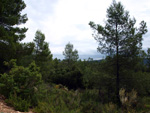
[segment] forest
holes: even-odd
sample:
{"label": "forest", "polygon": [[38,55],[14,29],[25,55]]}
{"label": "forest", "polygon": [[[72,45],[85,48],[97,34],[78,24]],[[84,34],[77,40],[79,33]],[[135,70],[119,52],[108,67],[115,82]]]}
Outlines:
{"label": "forest", "polygon": [[145,20],[140,22],[138,27],[136,27],[136,19],[130,17],[129,11],[126,11],[121,2],[113,1],[106,11],[106,21],[104,26],[96,23],[91,20],[88,24],[93,32],[90,36],[99,43],[97,50],[100,54],[105,54],[107,58],[99,60],[94,60],[91,58],[84,60],[79,59],[78,50],[74,48],[73,44],[71,42],[67,43],[62,53],[65,59],[61,60],[54,57],[50,50],[48,42],[45,41],[45,36],[41,30],[37,30],[34,38],[32,42],[26,43],[21,42],[26,38],[25,34],[29,28],[22,28],[18,25],[25,24],[28,20],[27,14],[22,14],[21,11],[27,6],[23,0],[0,0],[0,95],[5,96],[7,104],[14,107],[17,111],[27,111],[31,109],[36,113],[146,113],[150,112],[150,47],[143,51],[142,46],[143,36],[148,32]]}

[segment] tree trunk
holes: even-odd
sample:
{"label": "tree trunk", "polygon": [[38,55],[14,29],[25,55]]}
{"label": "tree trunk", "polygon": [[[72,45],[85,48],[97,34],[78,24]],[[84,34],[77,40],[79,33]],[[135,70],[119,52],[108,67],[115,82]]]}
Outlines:
{"label": "tree trunk", "polygon": [[117,68],[116,71],[117,71],[116,84],[116,90],[117,102],[120,107],[120,103],[119,92],[120,81],[119,76],[119,62],[118,49],[118,45],[117,47],[117,53],[116,60],[117,66],[116,64]]}
{"label": "tree trunk", "polygon": [[119,41],[118,37],[117,24],[116,22],[116,75],[117,73],[116,80],[116,94],[117,104],[120,106],[121,105],[119,95],[119,87],[120,83],[119,74],[119,45],[118,41]]}

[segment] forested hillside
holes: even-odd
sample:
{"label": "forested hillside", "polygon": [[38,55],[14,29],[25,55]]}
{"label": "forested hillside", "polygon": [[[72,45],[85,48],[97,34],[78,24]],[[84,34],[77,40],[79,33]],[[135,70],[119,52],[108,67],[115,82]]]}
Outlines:
{"label": "forested hillside", "polygon": [[100,54],[105,54],[107,58],[96,61],[91,58],[87,60],[81,60],[79,56],[78,51],[71,42],[68,41],[62,52],[64,56],[63,60],[53,58],[53,54],[49,47],[49,43],[45,41],[45,35],[41,30],[37,30],[32,42],[24,43],[21,41],[26,38],[25,34],[28,29],[19,27],[19,25],[25,24],[28,19],[26,14],[22,14],[21,12],[26,6],[23,0],[0,0],[0,95],[2,95],[6,98],[5,102],[19,111],[27,111],[30,109],[37,113],[128,113],[146,113],[150,112],[150,47],[146,51],[142,50],[142,46],[143,36],[148,32],[145,20],[142,20],[137,28],[136,19],[130,17],[129,11],[126,11],[121,2],[113,1],[106,11],[106,18],[105,25],[95,24],[95,22],[89,22],[92,32],[91,37],[98,42],[98,47],[97,49]]}

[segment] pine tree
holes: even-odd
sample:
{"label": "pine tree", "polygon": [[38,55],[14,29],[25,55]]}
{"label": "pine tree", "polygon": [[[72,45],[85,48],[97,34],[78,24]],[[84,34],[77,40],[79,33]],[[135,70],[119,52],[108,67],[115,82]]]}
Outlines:
{"label": "pine tree", "polygon": [[63,54],[65,57],[65,61],[66,59],[69,64],[73,61],[77,61],[79,57],[78,52],[75,48],[75,50],[73,50],[73,44],[72,44],[69,42],[66,46],[64,52],[63,50]]}
{"label": "pine tree", "polygon": [[49,45],[46,41],[45,43],[45,35],[39,30],[37,30],[35,34],[35,37],[34,42],[35,46],[34,53],[33,53],[35,57],[35,59],[36,65],[40,67],[43,79],[46,81],[48,76],[49,76],[50,71],[49,70],[51,67],[52,55],[50,50],[49,49]]}
{"label": "pine tree", "polygon": [[23,0],[0,0],[0,67],[3,68],[3,63],[4,61],[8,61],[13,58],[16,58],[17,52],[17,50],[20,45],[20,43],[19,42],[23,40],[25,37],[25,33],[27,30],[27,28],[19,28],[19,25],[26,23],[27,19],[27,15],[26,14],[22,15],[21,12],[26,6]]}
{"label": "pine tree", "polygon": [[48,43],[46,42],[45,41],[45,35],[39,30],[37,30],[35,34],[34,45],[35,43],[35,54],[34,52],[35,56],[35,60],[38,62],[45,61],[53,59],[52,58],[51,52],[50,52]]}
{"label": "pine tree", "polygon": [[146,57],[148,70],[150,73],[150,48],[147,49],[147,53]]}
{"label": "pine tree", "polygon": [[136,57],[142,47],[142,42],[143,38],[142,37],[147,31],[146,23],[143,20],[140,24],[140,27],[137,29],[135,26],[136,21],[133,17],[133,19],[131,19],[128,11],[125,11],[124,7],[123,6],[120,2],[113,1],[113,2],[107,10],[107,18],[106,23],[104,27],[101,25],[93,23],[95,22],[90,22],[89,24],[94,31],[93,35],[94,37],[99,43],[98,51],[101,53],[104,53],[108,55],[113,57],[115,61],[114,66],[115,64],[116,73],[115,71],[116,77],[116,92],[117,102],[120,103],[119,99],[120,73],[121,64],[120,63],[124,60],[131,60],[135,58],[133,57]]}

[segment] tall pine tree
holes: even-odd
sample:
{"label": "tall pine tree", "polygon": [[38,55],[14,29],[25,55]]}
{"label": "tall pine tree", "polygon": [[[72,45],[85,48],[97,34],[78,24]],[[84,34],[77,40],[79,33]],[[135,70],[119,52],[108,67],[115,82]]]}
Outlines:
{"label": "tall pine tree", "polygon": [[43,80],[47,81],[48,77],[50,73],[50,71],[49,71],[52,65],[52,55],[50,50],[49,49],[49,45],[46,41],[45,43],[45,35],[39,30],[37,30],[35,34],[34,44],[35,44],[34,52],[33,54],[35,59],[34,59],[38,67],[39,65],[41,73],[42,74]]}
{"label": "tall pine tree", "polygon": [[101,53],[105,53],[113,57],[115,62],[114,63],[115,67],[116,83],[116,92],[117,102],[120,103],[119,98],[120,79],[120,71],[122,67],[121,62],[125,60],[126,60],[127,63],[128,59],[130,61],[136,57],[138,55],[139,51],[142,47],[142,42],[143,38],[142,37],[147,31],[146,23],[143,20],[140,24],[140,27],[138,28],[135,27],[136,20],[133,18],[132,20],[130,17],[129,12],[124,9],[123,5],[119,2],[113,1],[113,2],[107,10],[107,19],[105,25],[105,26],[100,25],[93,22],[90,22],[89,24],[94,31],[93,35],[94,37],[99,43],[98,51]]}
{"label": "tall pine tree", "polygon": [[3,68],[3,61],[8,61],[13,58],[16,58],[17,53],[17,49],[18,49],[20,45],[20,41],[24,39],[25,37],[25,32],[28,30],[25,28],[19,28],[19,25],[26,23],[27,19],[27,15],[25,14],[22,15],[21,12],[26,6],[23,0],[0,0],[0,68],[2,72]]}

